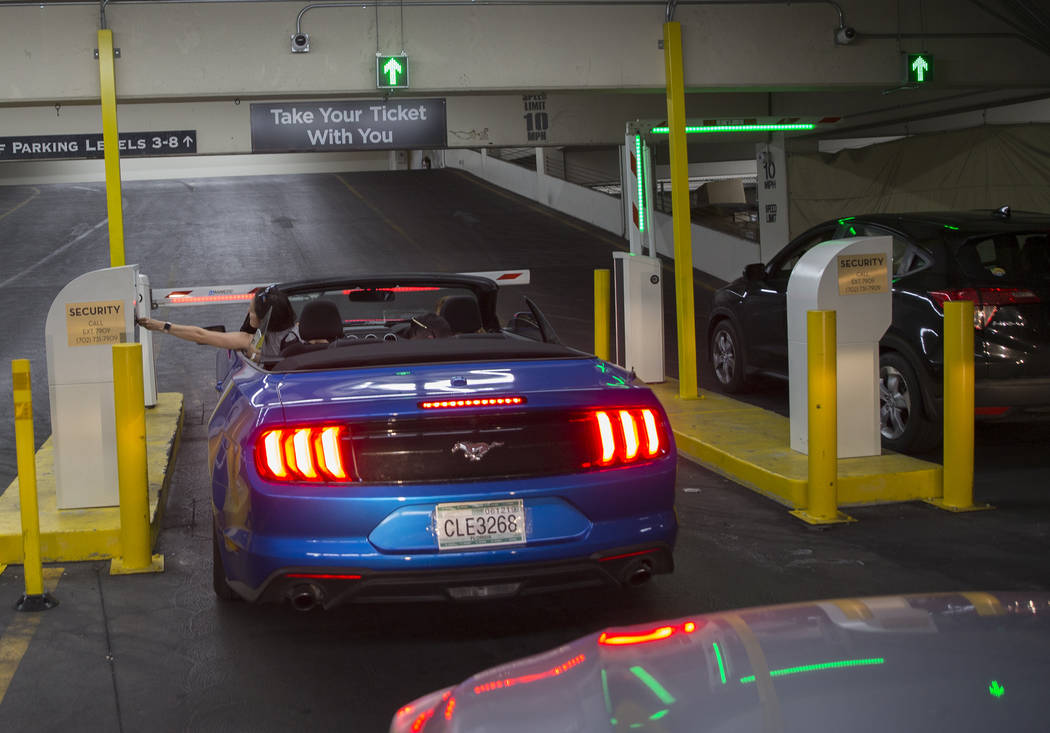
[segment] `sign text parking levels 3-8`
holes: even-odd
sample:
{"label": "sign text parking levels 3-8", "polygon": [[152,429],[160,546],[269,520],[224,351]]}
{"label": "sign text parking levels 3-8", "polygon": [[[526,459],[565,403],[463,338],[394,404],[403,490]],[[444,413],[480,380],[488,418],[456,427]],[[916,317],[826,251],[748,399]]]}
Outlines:
{"label": "sign text parking levels 3-8", "polygon": [[446,147],[446,130],[445,99],[390,99],[386,100],[360,100],[335,102],[257,103],[251,105],[252,152],[284,152],[334,150],[369,150]]}

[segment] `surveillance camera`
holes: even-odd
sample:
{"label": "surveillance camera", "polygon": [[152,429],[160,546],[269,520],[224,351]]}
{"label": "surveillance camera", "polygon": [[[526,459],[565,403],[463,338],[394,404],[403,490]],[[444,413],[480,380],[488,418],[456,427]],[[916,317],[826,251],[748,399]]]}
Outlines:
{"label": "surveillance camera", "polygon": [[299,33],[291,35],[291,53],[308,53],[310,49],[309,34],[305,33]]}
{"label": "surveillance camera", "polygon": [[855,28],[843,25],[835,29],[834,38],[836,44],[841,45],[847,45],[852,43],[856,38],[857,34]]}

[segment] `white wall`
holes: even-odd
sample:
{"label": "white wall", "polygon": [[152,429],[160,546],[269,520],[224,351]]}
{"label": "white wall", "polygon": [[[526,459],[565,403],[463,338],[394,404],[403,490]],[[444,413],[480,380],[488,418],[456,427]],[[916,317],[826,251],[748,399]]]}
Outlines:
{"label": "white wall", "polygon": [[[402,10],[394,5],[376,10],[354,6],[311,10],[304,18],[302,29],[310,34],[311,53],[291,54],[289,38],[302,2],[121,3],[108,5],[106,17],[122,56],[117,62],[117,94],[124,99],[191,98],[375,94],[375,51],[408,51],[413,95],[621,89],[651,91],[664,87],[664,57],[658,46],[665,14],[664,6],[593,6],[409,5]],[[832,37],[839,18],[831,5],[818,3],[766,4],[735,3],[678,7],[674,19],[682,24],[685,84],[692,90],[799,89],[848,85],[887,88],[901,83],[901,47],[898,38],[865,38],[865,32],[891,34],[899,29],[897,0],[839,0],[860,37],[850,46],[836,46]],[[0,26],[6,30],[0,49],[0,104],[46,103],[97,98],[99,68],[93,57],[99,21],[99,5],[55,4],[0,7]],[[929,39],[927,51],[938,58],[939,83],[947,87],[1046,84],[1046,56],[1015,39]],[[1011,30],[974,6],[957,0],[924,0],[925,21],[938,31],[987,32]],[[907,17],[903,30],[917,30],[918,18]]]}
{"label": "white wall", "polygon": [[[606,230],[620,237],[624,236],[622,202],[618,199],[548,176],[538,177],[534,171],[469,150],[449,150],[446,154],[446,165],[463,169],[489,182]],[[692,224],[693,267],[724,280],[732,280],[739,277],[745,265],[760,261],[759,244]],[[652,223],[658,253],[673,259],[674,255],[672,217],[655,211]]]}

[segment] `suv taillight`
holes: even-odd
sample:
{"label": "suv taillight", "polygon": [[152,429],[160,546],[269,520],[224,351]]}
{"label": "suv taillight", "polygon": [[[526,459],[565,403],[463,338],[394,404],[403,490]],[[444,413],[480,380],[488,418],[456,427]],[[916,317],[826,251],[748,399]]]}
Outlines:
{"label": "suv taillight", "polygon": [[595,456],[595,464],[601,466],[631,463],[641,460],[655,458],[666,449],[661,421],[652,409],[619,409],[617,410],[598,410],[593,413],[598,438],[596,443],[599,455]]}
{"label": "suv taillight", "polygon": [[984,287],[980,288],[969,288],[939,291],[931,291],[929,295],[939,307],[943,307],[944,302],[968,300],[974,302],[974,327],[979,330],[987,326],[992,320],[1002,305],[1009,305],[1035,303],[1040,303],[1040,298],[1034,292],[1026,288],[1006,287]]}
{"label": "suv taillight", "polygon": [[261,475],[270,480],[286,482],[310,482],[353,481],[352,462],[344,445],[344,438],[347,433],[345,426],[339,425],[304,427],[290,427],[266,430],[260,434],[256,444],[256,465]]}

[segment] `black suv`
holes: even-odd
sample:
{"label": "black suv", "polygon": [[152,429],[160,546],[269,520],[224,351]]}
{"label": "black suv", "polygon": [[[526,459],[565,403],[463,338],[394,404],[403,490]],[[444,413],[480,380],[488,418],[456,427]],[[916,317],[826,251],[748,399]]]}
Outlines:
{"label": "black suv", "polygon": [[891,235],[893,244],[893,321],[880,343],[880,417],[884,448],[905,452],[920,452],[935,447],[941,436],[943,302],[950,300],[972,300],[975,305],[975,405],[978,418],[1014,417],[1021,413],[1050,413],[1050,215],[1012,212],[1006,206],[996,211],[864,215],[825,222],[796,238],[766,265],[749,265],[741,278],[716,291],[707,330],[708,352],[717,382],[727,393],[744,390],[748,374],[758,372],[786,377],[788,369],[786,294],[790,271],[807,250],[825,241],[860,236]]}

